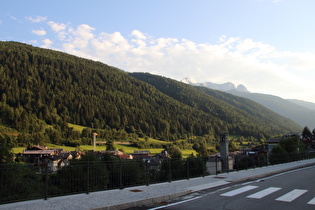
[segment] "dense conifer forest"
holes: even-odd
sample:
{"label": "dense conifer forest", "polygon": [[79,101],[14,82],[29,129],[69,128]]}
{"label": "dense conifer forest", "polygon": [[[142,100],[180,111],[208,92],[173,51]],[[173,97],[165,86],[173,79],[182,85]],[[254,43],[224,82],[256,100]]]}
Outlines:
{"label": "dense conifer forest", "polygon": [[[250,100],[228,94],[223,92],[190,86],[168,78],[142,73],[129,73],[108,65],[56,51],[39,48],[16,42],[0,42],[0,128],[10,128],[17,132],[16,138],[17,144],[24,145],[48,142],[59,144],[70,144],[74,141],[82,145],[90,137],[92,130],[99,130],[102,138],[112,140],[128,140],[146,136],[158,139],[171,141],[187,138],[191,136],[202,136],[207,135],[214,139],[221,132],[228,132],[233,135],[252,136],[258,139],[265,138],[284,133],[298,131],[302,129],[292,121],[281,116]],[[69,127],[68,122],[92,128],[78,132]]]}

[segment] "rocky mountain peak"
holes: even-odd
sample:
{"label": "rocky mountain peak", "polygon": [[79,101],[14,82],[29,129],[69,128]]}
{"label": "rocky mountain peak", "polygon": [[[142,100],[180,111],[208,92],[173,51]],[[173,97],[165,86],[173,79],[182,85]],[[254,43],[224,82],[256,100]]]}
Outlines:
{"label": "rocky mountain peak", "polygon": [[228,82],[221,84],[214,83],[210,82],[204,82],[202,83],[194,82],[190,79],[189,78],[185,78],[181,80],[181,82],[195,86],[201,86],[216,90],[225,91],[236,90],[242,92],[249,92],[245,86],[241,84],[236,87],[233,83],[229,82]]}

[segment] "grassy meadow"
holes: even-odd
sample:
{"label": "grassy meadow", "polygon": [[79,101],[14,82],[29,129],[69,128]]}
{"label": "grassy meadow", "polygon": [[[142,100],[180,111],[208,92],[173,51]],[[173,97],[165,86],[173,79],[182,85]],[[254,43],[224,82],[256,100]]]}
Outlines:
{"label": "grassy meadow", "polygon": [[[151,153],[151,155],[155,155],[159,153],[165,149],[161,148],[146,148],[140,149],[128,143],[120,142],[115,142],[116,151],[117,150],[121,149],[126,153],[132,153],[136,150],[149,150]],[[63,149],[66,151],[74,151],[77,149],[82,151],[87,150],[92,150],[94,149],[93,145],[81,145],[77,147],[75,147],[59,145],[48,143],[49,144],[44,145],[50,149]],[[139,141],[143,141],[149,143],[150,143],[165,145],[173,143],[171,142],[162,141],[150,138],[146,139],[142,138],[139,138]],[[184,158],[185,158],[192,154],[196,155],[197,154],[195,150],[182,150],[182,154]],[[73,127],[74,130],[82,132],[82,130],[87,127],[68,123],[69,127]],[[17,147],[13,148],[13,150],[14,155],[15,154],[21,153],[27,148],[23,147]],[[99,151],[106,150],[106,145],[96,145],[96,151]]]}
{"label": "grassy meadow", "polygon": [[[116,149],[123,149],[125,153],[132,153],[136,150],[149,150],[151,153],[151,155],[155,155],[159,153],[165,149],[159,148],[153,148],[143,149],[139,149],[136,147],[127,144],[123,144],[117,143],[119,144],[115,144]],[[91,145],[82,145],[78,147],[73,147],[56,145],[52,144],[48,144],[44,146],[46,146],[51,149],[63,149],[66,151],[75,151],[76,149],[83,150],[93,150],[93,146]],[[192,154],[192,152],[195,156],[197,154],[195,150],[182,150],[182,154],[184,158],[185,158]],[[18,154],[18,153],[22,153],[25,148],[26,147],[15,147],[17,148],[13,148],[13,153]],[[96,147],[96,151],[106,150],[106,146],[101,146],[97,145]]]}

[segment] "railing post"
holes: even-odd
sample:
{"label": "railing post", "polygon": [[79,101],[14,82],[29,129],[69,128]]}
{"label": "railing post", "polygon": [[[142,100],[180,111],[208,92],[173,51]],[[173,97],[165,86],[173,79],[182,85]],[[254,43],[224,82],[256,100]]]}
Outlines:
{"label": "railing post", "polygon": [[269,152],[267,152],[266,155],[266,166],[270,165],[269,164]]}
{"label": "railing post", "polygon": [[146,181],[146,185],[149,186],[149,166],[148,161],[147,159],[145,163],[145,167]]}
{"label": "railing post", "polygon": [[226,159],[226,164],[227,162],[226,166],[226,170],[228,174],[229,172],[229,156],[227,154]]}
{"label": "railing post", "polygon": [[202,164],[203,176],[204,178],[207,173],[207,163],[205,158],[202,158]]}
{"label": "railing post", "polygon": [[218,171],[217,158],[217,154],[215,157],[215,172],[216,170],[215,174],[218,175]]}
{"label": "railing post", "polygon": [[187,179],[188,181],[190,177],[189,168],[189,158],[186,158],[186,162],[187,166],[186,168],[187,172]]}
{"label": "railing post", "polygon": [[90,174],[89,160],[87,162],[87,173],[86,180],[87,178],[86,183],[87,190],[86,188],[86,194],[89,194],[89,175],[90,177],[89,172]]}
{"label": "railing post", "polygon": [[123,189],[123,181],[122,178],[123,180],[122,169],[122,161],[123,160],[119,159],[119,181],[120,189]]}
{"label": "railing post", "polygon": [[169,173],[168,174],[169,182],[171,182],[171,160],[173,159],[168,159],[168,163]]}
{"label": "railing post", "polygon": [[49,199],[48,198],[48,165],[46,162],[45,171],[45,200]]}
{"label": "railing post", "polygon": [[252,160],[253,168],[255,169],[256,168],[256,164],[253,156],[251,159]]}

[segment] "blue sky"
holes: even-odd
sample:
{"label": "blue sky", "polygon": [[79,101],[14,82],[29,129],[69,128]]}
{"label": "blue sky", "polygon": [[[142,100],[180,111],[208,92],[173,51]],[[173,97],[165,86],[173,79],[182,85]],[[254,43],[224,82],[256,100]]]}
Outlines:
{"label": "blue sky", "polygon": [[115,66],[129,72],[147,72],[172,78],[178,80],[185,78],[198,82],[213,82],[217,83],[232,82],[236,85],[243,84],[252,92],[256,92],[276,95],[285,98],[292,98],[315,102],[315,16],[314,11],[315,1],[311,0],[163,0],[93,0],[89,1],[73,0],[36,1],[32,0],[1,0],[0,15],[0,41],[18,41],[41,47],[59,50],[82,57],[100,61],[107,64]]}

